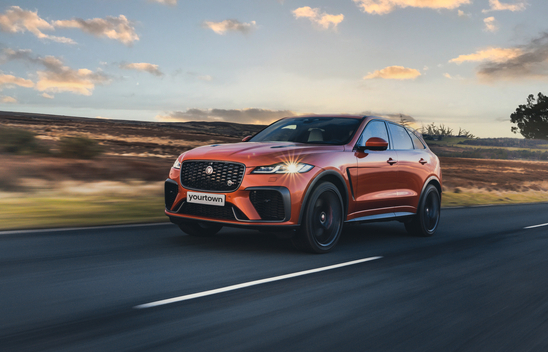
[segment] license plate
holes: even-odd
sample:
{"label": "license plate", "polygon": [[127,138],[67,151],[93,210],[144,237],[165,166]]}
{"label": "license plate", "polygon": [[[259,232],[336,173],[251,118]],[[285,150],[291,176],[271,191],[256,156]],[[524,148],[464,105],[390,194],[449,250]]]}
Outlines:
{"label": "license plate", "polygon": [[219,194],[200,193],[196,192],[187,192],[187,203],[193,203],[209,205],[220,206],[225,206],[225,195]]}

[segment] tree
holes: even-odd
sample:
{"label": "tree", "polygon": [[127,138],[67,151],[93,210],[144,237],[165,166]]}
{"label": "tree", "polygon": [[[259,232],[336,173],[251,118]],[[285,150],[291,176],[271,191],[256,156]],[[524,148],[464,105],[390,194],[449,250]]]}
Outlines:
{"label": "tree", "polygon": [[548,140],[548,97],[539,92],[536,102],[533,94],[529,95],[527,99],[527,104],[523,105],[519,105],[515,112],[510,115],[511,122],[518,125],[511,128],[512,132],[516,133],[520,132],[526,139],[543,139]]}

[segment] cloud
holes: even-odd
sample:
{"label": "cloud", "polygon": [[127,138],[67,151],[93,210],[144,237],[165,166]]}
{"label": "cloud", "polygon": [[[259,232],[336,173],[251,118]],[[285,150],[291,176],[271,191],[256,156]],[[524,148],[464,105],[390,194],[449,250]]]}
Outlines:
{"label": "cloud", "polygon": [[498,0],[489,0],[490,7],[491,8],[482,10],[483,13],[485,13],[493,11],[502,11],[506,10],[514,12],[518,11],[522,11],[525,10],[526,6],[527,5],[525,1],[519,1],[516,3],[512,4],[508,4],[502,3]]}
{"label": "cloud", "polygon": [[548,33],[544,33],[540,36],[532,40],[528,43],[514,50],[520,50],[519,54],[506,60],[492,61],[486,61],[479,66],[477,74],[480,79],[484,81],[503,80],[548,79]]}
{"label": "cloud", "polygon": [[496,23],[496,19],[493,17],[487,17],[489,18],[485,18],[484,21],[485,26],[484,30],[490,32],[496,32],[498,29],[498,27]]}
{"label": "cloud", "polygon": [[0,31],[11,33],[24,32],[29,31],[37,37],[41,39],[47,39],[62,43],[71,44],[76,44],[73,40],[69,38],[53,36],[44,34],[42,31],[53,31],[55,28],[48,22],[38,16],[37,11],[35,12],[21,9],[19,6],[11,6],[4,14],[0,14]]}
{"label": "cloud", "polygon": [[53,24],[55,27],[66,28],[77,28],[86,33],[91,34],[97,37],[106,37],[118,41],[130,47],[134,42],[139,40],[139,36],[135,32],[133,22],[129,21],[123,14],[118,17],[107,16],[106,18],[97,18],[86,20],[79,18],[74,18],[70,20],[62,20],[54,21]]}
{"label": "cloud", "polygon": [[203,75],[205,76],[198,76],[197,78],[201,80],[208,81],[212,81],[213,77],[212,79],[212,76],[208,75]]}
{"label": "cloud", "polygon": [[27,86],[32,87],[31,84],[39,91],[52,93],[59,92],[69,92],[82,95],[91,95],[94,89],[96,84],[105,84],[110,82],[110,78],[106,75],[100,72],[94,72],[88,69],[73,69],[64,65],[61,59],[53,56],[39,57],[32,54],[31,50],[13,50],[8,48],[3,50],[4,54],[1,59],[4,62],[14,60],[18,60],[42,66],[45,69],[37,71],[38,80],[35,86],[31,81],[26,82]]}
{"label": "cloud", "polygon": [[410,79],[414,79],[419,76],[421,76],[421,74],[418,70],[410,68],[406,68],[401,66],[392,66],[379,70],[377,70],[372,73],[368,73],[363,79],[372,79],[376,78],[389,79],[406,80]]}
{"label": "cloud", "polygon": [[162,76],[165,74],[159,70],[158,65],[147,63],[123,63],[118,66],[122,69],[127,69],[131,70],[144,71],[156,76]]}
{"label": "cloud", "polygon": [[220,22],[216,22],[204,21],[202,25],[204,27],[212,30],[218,34],[223,35],[227,32],[240,32],[244,34],[248,33],[256,28],[256,22],[252,21],[249,23],[244,23],[237,20],[232,19],[228,19]]}
{"label": "cloud", "polygon": [[157,115],[154,119],[164,122],[176,122],[199,121],[217,121],[234,122],[248,124],[268,124],[283,117],[293,116],[297,115],[293,111],[287,110],[274,110],[251,108],[245,109],[189,109],[186,111],[175,111],[169,112],[165,115]]}
{"label": "cloud", "polygon": [[313,23],[324,29],[328,29],[330,28],[336,29],[337,25],[344,20],[344,14],[334,15],[328,14],[324,12],[320,13],[320,8],[312,8],[308,6],[304,6],[296,9],[292,11],[296,19],[297,18],[307,18]]}
{"label": "cloud", "polygon": [[449,63],[455,63],[460,64],[464,62],[475,62],[484,61],[488,60],[492,62],[504,62],[508,60],[516,57],[522,54],[522,50],[518,48],[486,48],[488,49],[477,51],[476,53],[465,55],[461,55],[456,58],[449,60]]}
{"label": "cloud", "polygon": [[156,2],[161,4],[173,6],[177,5],[177,1],[179,0],[149,0],[149,2]]}
{"label": "cloud", "polygon": [[48,99],[54,99],[54,96],[46,93],[42,93],[41,96]]}
{"label": "cloud", "polygon": [[459,10],[458,9],[458,13],[457,11],[459,17],[463,17],[468,18],[470,17],[470,14],[468,13],[463,12],[465,11]]}
{"label": "cloud", "polygon": [[37,71],[38,81],[36,84],[36,89],[43,92],[70,92],[76,94],[88,96],[92,94],[96,84],[108,83],[110,80],[107,76],[99,72],[94,72],[88,69],[73,69],[63,64],[58,58],[51,56],[40,58],[41,63],[45,66],[46,71]]}
{"label": "cloud", "polygon": [[460,75],[454,76],[453,76],[448,73],[444,73],[443,76],[448,79],[453,80],[463,80],[463,79]]}
{"label": "cloud", "polygon": [[5,103],[16,103],[18,102],[17,99],[14,98],[9,96],[1,96],[0,98],[0,102]]}
{"label": "cloud", "polygon": [[16,86],[27,87],[25,88],[30,88],[34,87],[34,83],[30,80],[5,74],[0,74],[0,89],[1,91],[4,87],[9,88]]}
{"label": "cloud", "polygon": [[512,48],[488,48],[472,54],[462,55],[448,61],[452,63],[460,64],[464,62],[480,62],[478,68],[477,75],[482,81],[507,80],[548,79],[548,33],[544,32],[538,37],[523,45]]}
{"label": "cloud", "polygon": [[454,9],[466,4],[470,4],[472,0],[353,0],[362,11],[371,14],[380,14],[378,15],[386,14],[392,11],[396,8],[416,7],[417,8],[444,9]]}

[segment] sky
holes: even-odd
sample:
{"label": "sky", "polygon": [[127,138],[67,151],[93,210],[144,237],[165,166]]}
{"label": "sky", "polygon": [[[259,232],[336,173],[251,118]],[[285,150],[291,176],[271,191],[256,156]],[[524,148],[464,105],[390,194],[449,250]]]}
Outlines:
{"label": "sky", "polygon": [[403,117],[417,128],[432,123],[443,124],[456,130],[463,128],[480,137],[521,137],[511,132],[510,114],[531,94],[548,93],[548,0],[336,0],[96,0],[16,1],[0,0],[0,110],[145,121],[224,121],[244,123],[267,124],[282,117],[304,114],[361,114]]}

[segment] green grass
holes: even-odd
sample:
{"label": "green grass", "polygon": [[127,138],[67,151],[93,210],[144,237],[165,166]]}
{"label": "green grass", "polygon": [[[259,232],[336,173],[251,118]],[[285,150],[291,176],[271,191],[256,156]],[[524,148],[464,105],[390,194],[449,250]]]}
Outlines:
{"label": "green grass", "polygon": [[122,197],[108,197],[93,195],[95,196],[62,197],[34,196],[0,199],[0,230],[82,226],[156,222],[167,221],[164,211],[164,197],[136,197],[132,198]]}

